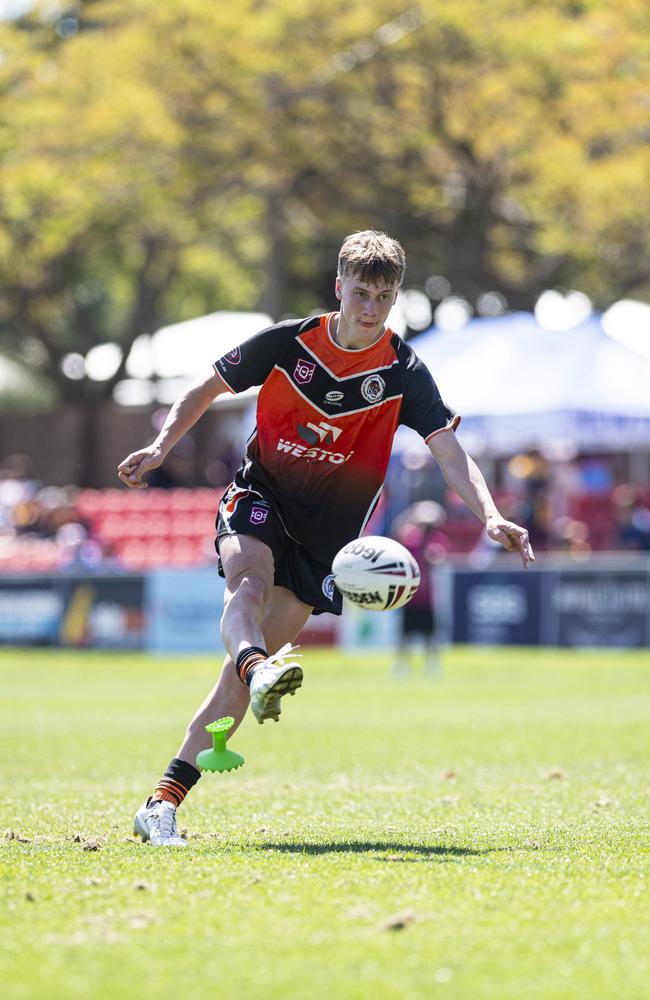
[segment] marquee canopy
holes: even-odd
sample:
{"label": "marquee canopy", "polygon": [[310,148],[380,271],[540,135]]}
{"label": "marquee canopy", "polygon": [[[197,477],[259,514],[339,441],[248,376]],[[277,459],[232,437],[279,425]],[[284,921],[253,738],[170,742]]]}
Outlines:
{"label": "marquee canopy", "polygon": [[551,447],[566,444],[581,450],[615,450],[650,447],[650,359],[608,337],[596,315],[572,330],[559,332],[541,328],[531,313],[513,313],[496,319],[474,320],[458,331],[440,331],[434,328],[410,340],[411,345],[430,370],[446,403],[464,417],[459,431],[468,447],[497,454],[536,446]]}

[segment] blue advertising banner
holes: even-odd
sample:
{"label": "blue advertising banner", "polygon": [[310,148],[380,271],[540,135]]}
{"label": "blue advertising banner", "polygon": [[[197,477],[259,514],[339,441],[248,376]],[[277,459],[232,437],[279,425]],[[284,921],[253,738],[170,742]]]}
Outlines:
{"label": "blue advertising banner", "polygon": [[135,650],[143,647],[145,628],[144,603],[144,576],[126,574],[59,576],[57,583],[63,598],[63,609],[59,627],[58,644],[67,647]]}
{"label": "blue advertising banner", "polygon": [[158,653],[176,652],[199,653],[214,653],[224,651],[220,635],[220,619],[222,614],[225,585],[213,566],[205,569],[171,570],[152,571],[147,578],[145,596],[146,618],[148,624],[145,643],[146,650]]}
{"label": "blue advertising banner", "polygon": [[0,577],[0,644],[65,646],[74,647],[138,649],[143,645],[143,578],[129,575],[62,574],[55,576]]}
{"label": "blue advertising banner", "polygon": [[64,609],[64,598],[56,578],[38,577],[15,577],[0,577],[0,644],[12,645],[57,645],[60,625]]}
{"label": "blue advertising banner", "polygon": [[[479,571],[448,565],[436,600],[445,639],[460,643],[612,648],[650,648],[650,560],[627,560],[610,558],[579,565],[549,561],[530,570],[490,568]],[[152,572],[148,575],[80,573],[76,574],[0,576],[0,645],[53,646],[134,650],[143,648],[155,653],[221,653],[220,620],[223,608],[224,584],[213,567]],[[375,614],[346,607],[342,619],[309,621],[302,640],[318,638],[351,649],[394,648],[399,634],[399,612]]]}
{"label": "blue advertising banner", "polygon": [[581,569],[561,571],[549,574],[549,584],[544,595],[543,610],[544,625],[542,637],[543,644],[573,647],[591,647],[642,648],[650,646],[650,574],[646,568],[636,569]]}
{"label": "blue advertising banner", "polygon": [[533,645],[540,643],[540,602],[542,574],[535,572],[485,570],[481,572],[475,571],[455,571],[453,582],[453,623],[452,640],[456,642],[492,645],[507,644]]}

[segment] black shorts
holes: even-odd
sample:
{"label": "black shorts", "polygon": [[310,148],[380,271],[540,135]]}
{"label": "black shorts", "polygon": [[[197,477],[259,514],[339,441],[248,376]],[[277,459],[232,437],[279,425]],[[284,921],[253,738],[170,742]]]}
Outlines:
{"label": "black shorts", "polygon": [[[274,583],[289,590],[303,602],[313,608],[312,614],[331,613],[340,616],[342,609],[342,596],[334,586],[331,566],[320,563],[313,559],[306,549],[290,536],[279,513],[269,498],[257,489],[241,486],[234,482],[225,490],[217,511],[215,548],[219,556],[219,540],[226,535],[251,535],[268,545],[274,555],[275,569]],[[222,565],[219,557],[218,568],[220,576],[224,576]]]}
{"label": "black shorts", "polygon": [[432,607],[419,607],[408,604],[403,608],[402,629],[402,633],[405,635],[417,634],[425,636],[433,636],[435,631],[435,617]]}

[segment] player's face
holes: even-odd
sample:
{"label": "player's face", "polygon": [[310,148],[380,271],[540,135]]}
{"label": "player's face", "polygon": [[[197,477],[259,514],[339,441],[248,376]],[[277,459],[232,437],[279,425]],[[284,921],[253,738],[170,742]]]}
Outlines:
{"label": "player's face", "polygon": [[387,318],[398,294],[398,287],[393,285],[376,285],[363,282],[353,275],[336,278],[336,296],[340,301],[339,336],[348,343],[344,345],[353,348],[365,347],[373,343],[382,334]]}

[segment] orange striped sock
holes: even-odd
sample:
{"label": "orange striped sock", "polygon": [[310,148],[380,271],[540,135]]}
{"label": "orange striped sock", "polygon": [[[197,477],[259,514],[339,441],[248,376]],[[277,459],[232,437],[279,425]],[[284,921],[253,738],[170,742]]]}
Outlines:
{"label": "orange striped sock", "polygon": [[235,666],[239,677],[242,682],[250,686],[252,671],[255,667],[267,659],[268,653],[263,649],[259,647],[249,646],[244,649],[238,654]]}
{"label": "orange striped sock", "polygon": [[180,806],[188,793],[197,782],[201,775],[199,771],[187,762],[175,757],[171,762],[164,775],[158,783],[149,801],[169,801],[176,807]]}

